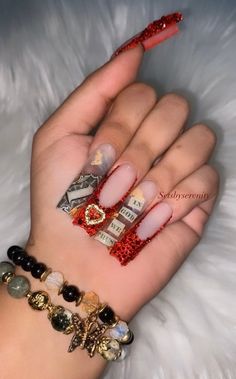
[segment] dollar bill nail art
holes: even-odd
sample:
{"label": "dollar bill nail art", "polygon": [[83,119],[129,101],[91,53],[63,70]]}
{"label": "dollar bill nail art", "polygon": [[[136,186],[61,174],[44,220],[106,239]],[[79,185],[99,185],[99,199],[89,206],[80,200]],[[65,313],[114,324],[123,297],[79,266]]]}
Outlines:
{"label": "dollar bill nail art", "polygon": [[79,176],[73,181],[60,201],[56,207],[61,209],[70,215],[73,216],[79,207],[83,205],[87,201],[88,197],[92,194],[111,167],[115,161],[116,155],[115,150],[112,145],[108,144],[102,144],[95,150],[91,152],[86,163]]}
{"label": "dollar bill nail art", "polygon": [[108,219],[104,226],[98,231],[94,238],[104,244],[110,249],[116,242],[120,240],[126,231],[136,222],[138,217],[141,215],[157,194],[157,187],[155,183],[151,181],[147,180],[140,183],[129,195],[114,216]]}

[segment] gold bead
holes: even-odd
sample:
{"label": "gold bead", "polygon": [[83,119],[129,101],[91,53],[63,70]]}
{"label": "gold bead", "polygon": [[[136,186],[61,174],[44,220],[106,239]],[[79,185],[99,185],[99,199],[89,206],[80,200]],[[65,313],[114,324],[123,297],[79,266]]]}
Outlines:
{"label": "gold bead", "polygon": [[6,284],[10,283],[11,281],[15,276],[15,274],[11,272],[7,272],[9,273],[4,274],[2,278],[3,283]]}
{"label": "gold bead", "polygon": [[48,308],[50,304],[50,300],[49,296],[46,292],[42,291],[38,291],[31,293],[29,297],[28,298],[28,302],[31,307],[35,310],[39,310],[40,311],[44,310]]}

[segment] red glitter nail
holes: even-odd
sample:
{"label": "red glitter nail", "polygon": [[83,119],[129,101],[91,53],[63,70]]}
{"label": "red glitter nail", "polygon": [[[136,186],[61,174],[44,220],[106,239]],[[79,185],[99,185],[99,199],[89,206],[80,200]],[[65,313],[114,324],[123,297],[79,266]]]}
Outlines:
{"label": "red glitter nail", "polygon": [[153,236],[144,240],[141,240],[138,236],[136,232],[140,224],[144,217],[143,215],[143,218],[132,228],[124,235],[124,237],[113,246],[110,252],[110,256],[111,255],[118,259],[121,264],[121,265],[125,266],[126,265],[135,258],[137,257],[137,256],[144,247],[158,234],[159,234],[170,220],[172,216],[157,230]]}
{"label": "red glitter nail", "polygon": [[152,48],[158,44],[169,38],[174,35],[179,31],[178,23],[184,19],[181,13],[177,12],[166,16],[161,17],[161,19],[154,21],[147,26],[144,30],[133,37],[127,41],[116,50],[112,57],[118,56],[121,52],[126,51],[135,47],[140,44],[142,45],[145,51]]}

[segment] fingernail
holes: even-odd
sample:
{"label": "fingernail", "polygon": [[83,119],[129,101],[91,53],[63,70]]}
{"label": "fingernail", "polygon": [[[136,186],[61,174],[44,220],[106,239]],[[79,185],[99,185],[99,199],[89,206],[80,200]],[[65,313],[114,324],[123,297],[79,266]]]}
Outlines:
{"label": "fingernail", "polygon": [[172,209],[168,203],[162,202],[155,206],[150,210],[148,214],[143,217],[141,221],[125,234],[121,241],[114,245],[110,252],[111,255],[117,258],[122,265],[126,265],[136,257],[144,246],[148,243],[160,232],[170,219],[173,213]]}
{"label": "fingernail", "polygon": [[69,187],[64,195],[56,207],[61,209],[72,216],[78,208],[84,204],[88,198],[94,191],[105,175],[109,170],[113,164],[116,158],[116,154],[115,150],[113,146],[109,144],[102,144],[90,153],[87,161],[80,174],[72,183]]}
{"label": "fingernail", "polygon": [[141,44],[145,51],[154,47],[175,34],[179,31],[178,27],[178,23],[184,19],[181,13],[174,13],[163,17],[158,20],[156,20],[149,24],[144,30],[137,34],[133,37],[120,46],[114,53],[112,56],[113,58],[123,52],[136,47],[137,45]]}
{"label": "fingernail", "polygon": [[84,205],[83,207],[79,208],[74,215],[73,224],[78,225],[84,228],[90,236],[96,234],[97,230],[103,227],[106,220],[112,217],[119,208],[133,186],[136,179],[136,171],[135,167],[129,164],[124,164],[115,168],[107,178],[105,178]]}
{"label": "fingernail", "polygon": [[128,196],[125,200],[123,204],[117,211],[116,215],[109,219],[108,219],[103,228],[98,231],[94,238],[109,247],[113,246],[116,242],[120,240],[126,231],[136,222],[138,217],[142,214],[149,204],[150,204],[157,194],[157,185],[153,181],[147,180],[140,183]]}
{"label": "fingernail", "polygon": [[108,179],[102,189],[100,193],[99,199],[99,203],[101,206],[106,208],[114,206],[117,203],[125,196],[134,183],[136,179],[137,173],[135,167],[129,164],[124,164],[119,166]]}

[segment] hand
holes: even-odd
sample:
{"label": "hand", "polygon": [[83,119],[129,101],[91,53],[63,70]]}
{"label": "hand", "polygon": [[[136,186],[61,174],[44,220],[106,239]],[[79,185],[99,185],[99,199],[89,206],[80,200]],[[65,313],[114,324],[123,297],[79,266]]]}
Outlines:
{"label": "hand", "polygon": [[[130,320],[142,306],[163,288],[201,238],[204,226],[212,210],[217,193],[218,177],[214,169],[206,163],[211,154],[215,144],[215,135],[206,125],[197,125],[183,133],[183,129],[188,113],[188,104],[182,97],[172,94],[167,95],[157,101],[155,91],[149,86],[139,83],[131,84],[135,79],[143,54],[143,50],[139,47],[121,54],[87,78],[83,84],[79,87],[36,133],[33,144],[31,180],[31,229],[30,236],[26,249],[54,270],[63,272],[67,280],[85,291],[95,291],[102,301],[108,302],[119,316],[126,320]],[[146,246],[135,259],[123,268],[114,257],[110,256],[105,246],[87,235],[83,229],[73,225],[70,217],[57,208],[57,204],[72,181],[80,172],[85,163],[89,151],[96,149],[100,144],[111,144],[115,149],[117,158],[112,168],[127,162],[136,170],[138,182],[145,179],[152,180],[159,189],[149,208],[169,192],[199,194],[204,193],[208,194],[207,200],[197,199],[184,199],[177,201],[171,198],[163,200],[173,211],[172,217],[165,229]],[[102,119],[101,125],[94,138],[87,135]],[[152,163],[161,155],[162,159],[153,167]]]}
{"label": "hand", "polygon": [[[70,284],[75,284],[83,291],[95,291],[103,302],[107,302],[122,319],[129,321],[145,303],[160,291],[200,239],[205,224],[212,210],[217,193],[218,177],[214,169],[206,164],[215,144],[215,137],[212,131],[204,125],[198,125],[183,133],[183,129],[189,108],[183,98],[173,94],[166,95],[158,101],[153,88],[141,83],[133,84],[143,55],[142,49],[138,47],[119,55],[90,76],[65,102],[36,133],[33,143],[31,175],[31,229],[26,251],[56,271],[61,271]],[[121,266],[118,260],[111,256],[104,245],[87,235],[84,229],[72,224],[71,218],[56,207],[68,187],[84,166],[89,152],[104,143],[113,145],[116,156],[113,167],[128,163],[127,175],[103,196],[103,202],[109,201],[130,182],[134,173],[137,177],[136,185],[148,180],[157,191],[146,211],[156,202],[160,202],[158,211],[146,227],[146,233],[159,228],[171,211],[172,217],[164,229],[146,245],[135,259],[126,266]],[[27,307],[24,299],[16,301],[1,290],[1,307],[0,323],[5,326],[1,332],[1,343],[0,350],[2,379],[12,378],[20,374],[22,378],[79,379],[93,379],[99,377],[106,363],[98,354],[91,360],[85,351],[78,350],[70,354],[65,353],[71,337],[56,333],[50,326],[46,316]],[[164,195],[175,191],[179,193],[208,193],[208,200],[190,198],[177,201],[170,198],[163,199]],[[55,296],[53,303],[62,305],[75,312],[77,308]],[[100,121],[101,125],[94,138],[87,135]],[[32,280],[32,290],[43,289],[43,284]],[[20,270],[22,274],[32,279],[29,274]],[[151,210],[144,219],[150,217]],[[14,355],[14,365],[10,364]],[[156,165],[151,165],[156,159]]]}

